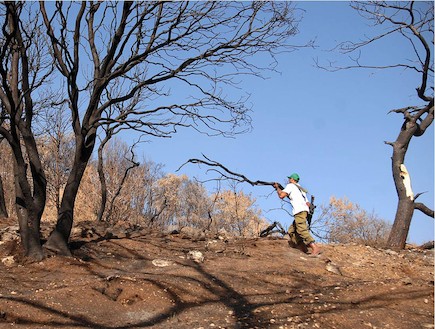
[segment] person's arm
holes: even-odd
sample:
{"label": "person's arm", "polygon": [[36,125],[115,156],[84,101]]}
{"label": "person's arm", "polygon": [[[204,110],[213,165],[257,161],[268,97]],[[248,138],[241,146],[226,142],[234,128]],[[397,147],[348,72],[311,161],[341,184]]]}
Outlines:
{"label": "person's arm", "polygon": [[280,199],[283,199],[288,196],[288,194],[282,190],[280,189],[282,188],[280,188],[278,183],[275,183],[274,186],[277,192]]}

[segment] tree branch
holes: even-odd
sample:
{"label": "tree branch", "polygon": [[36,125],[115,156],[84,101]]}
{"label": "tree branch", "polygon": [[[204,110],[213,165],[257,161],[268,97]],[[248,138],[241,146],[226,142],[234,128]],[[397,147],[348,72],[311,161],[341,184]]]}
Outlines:
{"label": "tree branch", "polygon": [[414,203],[414,209],[420,210],[422,212],[426,215],[430,217],[434,218],[434,210],[433,210],[429,208],[425,205],[422,203]]}
{"label": "tree branch", "polygon": [[[210,159],[206,155],[202,154],[206,160],[198,159],[190,159],[183,164],[176,170],[177,172],[185,165],[189,163],[196,164],[204,164],[210,167],[220,168],[218,169],[210,169],[207,171],[213,170],[217,172],[226,179],[233,180],[239,182],[244,182],[249,184],[252,186],[274,186],[275,182],[270,182],[259,180],[252,180],[248,178],[242,174],[236,173],[219,163],[215,161]],[[282,190],[284,187],[278,183],[279,186]]]}

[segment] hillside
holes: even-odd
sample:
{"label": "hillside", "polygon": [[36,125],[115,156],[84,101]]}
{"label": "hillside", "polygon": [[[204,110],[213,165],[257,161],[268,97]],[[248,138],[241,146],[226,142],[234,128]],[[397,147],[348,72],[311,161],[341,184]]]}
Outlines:
{"label": "hillside", "polygon": [[71,244],[74,258],[49,257],[41,262],[32,264],[20,264],[20,257],[7,257],[17,251],[16,226],[1,229],[2,242],[0,246],[1,267],[0,304],[0,328],[190,328],[366,328],[434,328],[434,250],[411,249],[397,252],[356,245],[322,245],[324,253],[315,259],[289,247],[286,240],[277,238],[233,239],[220,236],[210,237],[181,234],[164,235],[138,230],[130,232],[120,230],[109,232],[105,229],[77,228]]}

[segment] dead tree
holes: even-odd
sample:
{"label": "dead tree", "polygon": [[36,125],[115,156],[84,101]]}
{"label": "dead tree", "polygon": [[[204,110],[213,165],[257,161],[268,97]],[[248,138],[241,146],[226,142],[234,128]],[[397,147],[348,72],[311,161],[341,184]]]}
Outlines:
{"label": "dead tree", "polygon": [[134,146],[130,148],[131,158],[127,159],[128,163],[128,164],[127,168],[124,168],[122,178],[115,190],[111,199],[110,199],[108,212],[106,217],[108,221],[112,221],[112,215],[116,200],[119,196],[126,180],[127,180],[130,171],[140,165],[139,162],[138,162],[134,160],[135,156],[134,149],[133,151]]}
{"label": "dead tree", "polygon": [[[146,2],[58,2],[52,3],[40,2],[40,9],[50,43],[49,47],[60,76],[64,79],[64,94],[70,108],[72,125],[76,141],[74,162],[63,194],[56,227],[44,246],[61,254],[69,255],[68,242],[74,218],[74,204],[81,179],[94,149],[99,126],[106,124],[122,124],[152,137],[169,137],[181,128],[190,128],[209,135],[230,135],[243,132],[250,128],[249,110],[246,106],[244,97],[232,99],[222,92],[223,87],[236,87],[238,77],[245,74],[261,76],[262,71],[271,66],[259,67],[250,62],[257,53],[264,52],[273,55],[276,50],[284,51],[296,49],[288,44],[288,39],[296,33],[298,20],[292,3],[282,2]],[[184,90],[181,94],[171,95],[171,91]],[[117,111],[106,111],[116,106]]]}
{"label": "dead tree", "polygon": [[[362,16],[372,22],[374,26],[383,26],[383,34],[367,37],[361,42],[343,42],[337,48],[346,55],[357,54],[350,65],[338,67],[319,67],[332,71],[348,69],[399,69],[412,71],[419,76],[420,83],[416,88],[416,95],[421,104],[405,106],[403,108],[391,110],[391,112],[403,115],[403,123],[397,138],[394,142],[384,142],[392,147],[393,151],[392,158],[392,174],[398,197],[398,204],[392,229],[387,244],[390,248],[404,249],[414,211],[418,210],[433,218],[434,211],[422,203],[415,202],[420,193],[416,194],[411,189],[411,176],[405,165],[405,157],[412,139],[422,136],[433,123],[434,115],[433,45],[434,35],[433,23],[434,19],[434,8],[432,2],[395,2],[372,1],[368,2],[352,2],[352,6]],[[407,57],[402,62],[376,66],[363,64],[360,55],[365,48],[383,40],[392,34],[402,35],[402,40],[409,45],[410,53],[414,55],[412,59]]]}
{"label": "dead tree", "polygon": [[5,2],[0,5],[0,19],[2,27],[0,34],[0,99],[1,103],[0,134],[11,147],[16,200],[15,205],[19,223],[21,239],[25,255],[37,260],[44,258],[40,238],[40,222],[46,201],[46,179],[37,146],[33,124],[42,105],[46,99],[41,97],[37,103],[33,98],[38,89],[43,95],[42,86],[49,83],[53,66],[51,61],[47,61],[48,56],[44,48],[40,22],[36,13],[25,13],[27,19],[24,23],[21,18],[25,4],[21,2]]}

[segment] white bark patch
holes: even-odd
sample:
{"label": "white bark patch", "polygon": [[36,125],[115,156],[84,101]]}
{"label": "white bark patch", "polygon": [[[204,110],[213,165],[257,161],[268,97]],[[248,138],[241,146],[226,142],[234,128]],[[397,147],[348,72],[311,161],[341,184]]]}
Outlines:
{"label": "white bark patch", "polygon": [[402,177],[406,192],[406,196],[408,197],[412,200],[414,200],[414,194],[412,190],[411,183],[411,179],[409,174],[404,164],[401,164],[400,167],[401,170],[400,175]]}

